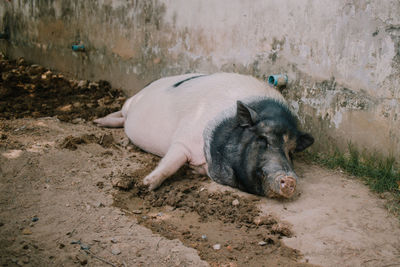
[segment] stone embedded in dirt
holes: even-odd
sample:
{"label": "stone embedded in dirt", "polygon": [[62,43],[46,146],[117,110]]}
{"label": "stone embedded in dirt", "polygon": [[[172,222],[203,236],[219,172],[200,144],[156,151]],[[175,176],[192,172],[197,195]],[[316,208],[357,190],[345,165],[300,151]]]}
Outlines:
{"label": "stone embedded in dirt", "polygon": [[265,241],[261,241],[257,243],[259,244],[257,245],[264,246],[267,244]]}
{"label": "stone embedded in dirt", "polygon": [[72,105],[70,104],[63,106],[57,108],[57,110],[64,112],[70,112],[72,109]]}
{"label": "stone embedded in dirt", "polygon": [[205,239],[206,241],[207,237],[206,235],[202,235],[201,237],[204,241]]}
{"label": "stone embedded in dirt", "polygon": [[113,255],[117,255],[121,254],[121,252],[118,248],[114,248],[114,250],[113,248],[111,252]]}
{"label": "stone embedded in dirt", "polygon": [[221,249],[221,245],[219,244],[215,244],[214,246],[213,244],[213,249],[216,250],[220,250]]}
{"label": "stone embedded in dirt", "polygon": [[117,243],[118,242],[115,238],[111,238],[110,242],[111,240],[111,243]]}
{"label": "stone embedded in dirt", "polygon": [[31,218],[32,222],[36,222],[40,219],[39,218],[35,216],[34,218],[33,216],[32,220]]}
{"label": "stone embedded in dirt", "polygon": [[291,228],[289,224],[284,222],[280,222],[274,225],[273,225],[271,229],[272,233],[278,234],[282,236],[291,237],[292,235],[292,233],[290,229]]}
{"label": "stone embedded in dirt", "polygon": [[123,176],[112,179],[112,183],[113,187],[116,187],[120,189],[127,190],[131,189],[133,187],[134,183],[135,182],[131,179],[132,178],[126,175],[123,175]]}
{"label": "stone embedded in dirt", "polygon": [[240,204],[239,200],[235,199],[232,201],[232,205],[234,206],[238,206]]}
{"label": "stone embedded in dirt", "polygon": [[253,221],[257,226],[264,225],[272,225],[277,223],[277,219],[270,215],[266,215],[268,216],[259,216],[255,217]]}
{"label": "stone embedded in dirt", "polygon": [[31,235],[32,233],[32,231],[30,229],[26,228],[25,227],[22,231],[22,234],[25,235]]}
{"label": "stone embedded in dirt", "polygon": [[74,125],[75,124],[84,123],[86,121],[84,119],[80,118],[76,118],[71,121]]}
{"label": "stone embedded in dirt", "polygon": [[97,208],[105,207],[105,205],[101,202],[97,202],[96,205]]}

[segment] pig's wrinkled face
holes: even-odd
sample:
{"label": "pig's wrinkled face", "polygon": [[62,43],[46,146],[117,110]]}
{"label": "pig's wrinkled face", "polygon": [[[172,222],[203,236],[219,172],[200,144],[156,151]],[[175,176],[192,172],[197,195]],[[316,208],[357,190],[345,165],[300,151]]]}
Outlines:
{"label": "pig's wrinkled face", "polygon": [[264,110],[257,112],[241,102],[238,102],[238,118],[240,126],[244,128],[244,133],[245,139],[250,140],[247,150],[247,154],[249,161],[248,165],[251,169],[249,172],[254,183],[259,184],[259,194],[265,195],[271,197],[278,197],[289,198],[293,196],[296,190],[297,176],[293,169],[292,158],[292,154],[303,150],[312,144],[315,141],[311,135],[298,131],[295,118],[286,108],[282,108],[278,103],[273,103]]}

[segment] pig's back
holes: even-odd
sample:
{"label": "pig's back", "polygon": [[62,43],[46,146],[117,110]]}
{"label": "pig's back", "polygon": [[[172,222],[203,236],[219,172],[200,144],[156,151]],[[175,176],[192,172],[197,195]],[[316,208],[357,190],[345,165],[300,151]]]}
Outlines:
{"label": "pig's back", "polygon": [[125,131],[132,142],[147,151],[163,157],[172,143],[180,143],[186,147],[190,155],[189,160],[192,165],[201,165],[205,163],[203,148],[204,144],[203,133],[206,128],[211,131],[214,124],[219,121],[225,116],[233,116],[236,109],[236,100],[245,101],[260,97],[272,98],[284,101],[282,95],[274,89],[252,77],[243,75],[228,73],[218,73],[210,75],[192,74],[170,77],[158,80],[152,83],[130,99],[124,115],[126,119],[125,124]]}

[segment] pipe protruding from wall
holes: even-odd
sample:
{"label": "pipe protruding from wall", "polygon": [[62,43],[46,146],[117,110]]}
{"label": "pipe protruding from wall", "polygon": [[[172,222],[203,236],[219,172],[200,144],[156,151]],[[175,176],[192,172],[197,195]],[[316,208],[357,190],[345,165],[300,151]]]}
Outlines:
{"label": "pipe protruding from wall", "polygon": [[77,52],[81,52],[85,51],[85,48],[83,44],[78,44],[80,45],[72,45],[72,50]]}
{"label": "pipe protruding from wall", "polygon": [[270,75],[268,78],[268,83],[274,86],[279,87],[283,87],[287,85],[288,79],[287,75],[285,74],[273,74],[275,75]]}

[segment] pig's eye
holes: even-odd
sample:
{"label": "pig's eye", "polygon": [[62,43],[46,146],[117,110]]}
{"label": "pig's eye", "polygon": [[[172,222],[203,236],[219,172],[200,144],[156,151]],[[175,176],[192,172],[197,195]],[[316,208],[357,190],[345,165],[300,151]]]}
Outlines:
{"label": "pig's eye", "polygon": [[263,135],[260,135],[259,140],[261,142],[267,144],[265,145],[269,145],[268,139],[267,136]]}

